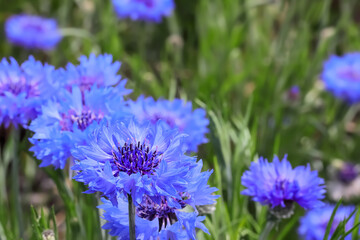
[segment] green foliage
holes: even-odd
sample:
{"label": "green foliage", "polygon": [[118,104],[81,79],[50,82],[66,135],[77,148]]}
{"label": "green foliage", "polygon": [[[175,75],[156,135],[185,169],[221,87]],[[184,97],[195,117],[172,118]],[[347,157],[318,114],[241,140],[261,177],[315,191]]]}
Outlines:
{"label": "green foliage", "polygon": [[31,239],[36,240],[57,240],[58,238],[57,227],[55,217],[55,212],[53,207],[51,208],[51,212],[49,213],[47,217],[46,217],[43,209],[41,208],[40,212],[40,216],[37,212],[34,208],[35,207],[31,207],[31,222],[33,233]]}
{"label": "green foliage", "polygon": [[[336,240],[340,239],[342,240],[349,235],[353,233],[353,238],[357,239],[359,235],[358,234],[358,229],[360,224],[357,220],[355,222],[351,228],[350,228],[347,232],[345,227],[353,216],[357,211],[358,210],[354,210],[350,215],[338,224],[332,234],[330,239],[332,240]],[[329,239],[331,229],[335,226],[333,224],[336,213],[342,202],[342,200],[340,200],[336,205],[333,211],[330,219],[327,225],[326,231],[325,235],[323,239],[325,240]]]}

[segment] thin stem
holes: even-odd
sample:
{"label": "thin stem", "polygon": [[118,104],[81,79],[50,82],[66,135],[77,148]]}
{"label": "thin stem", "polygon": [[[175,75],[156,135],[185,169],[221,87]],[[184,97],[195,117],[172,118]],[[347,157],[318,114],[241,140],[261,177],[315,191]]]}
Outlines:
{"label": "thin stem", "polygon": [[129,224],[130,240],[134,240],[136,239],[135,234],[135,207],[132,198],[130,194],[128,194],[129,218]]}
{"label": "thin stem", "polygon": [[24,229],[23,222],[22,214],[22,210],[19,191],[20,191],[19,176],[19,153],[18,148],[20,136],[20,130],[14,127],[12,130],[13,145],[12,160],[12,192],[16,215],[17,225],[18,225],[20,238],[23,238]]}
{"label": "thin stem", "polygon": [[268,240],[268,237],[271,231],[276,224],[276,222],[272,220],[268,220],[264,229],[259,238],[259,240]]}

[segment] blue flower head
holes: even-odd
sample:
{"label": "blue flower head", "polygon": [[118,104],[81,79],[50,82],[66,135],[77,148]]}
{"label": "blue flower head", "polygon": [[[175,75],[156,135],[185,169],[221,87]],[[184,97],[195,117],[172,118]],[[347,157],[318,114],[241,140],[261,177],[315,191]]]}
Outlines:
{"label": "blue flower head", "polygon": [[325,85],[326,89],[330,92],[336,97],[340,99],[344,100],[350,103],[356,103],[360,101],[360,53],[348,53],[341,57],[337,56],[331,56],[324,64],[323,71],[321,75],[321,78]]}
{"label": "blue flower head", "polygon": [[[300,226],[298,232],[302,237],[302,239],[307,240],[323,240],[326,230],[328,223],[330,219],[335,206],[333,205],[327,205],[320,208],[314,209],[306,213],[306,215],[300,219]],[[351,206],[340,206],[337,210],[336,214],[333,221],[330,231],[329,239],[330,239],[335,230],[339,223],[349,217],[355,208]],[[348,231],[353,227],[354,223],[355,216],[353,216],[348,222],[345,227],[345,230]],[[351,234],[344,238],[347,240],[353,239]]]}
{"label": "blue flower head", "polygon": [[99,124],[102,119],[110,119],[113,114],[119,114],[123,109],[124,105],[122,96],[112,91],[112,88],[100,88],[92,87],[89,91],[82,93],[79,87],[75,86],[70,93],[66,89],[61,89],[60,97],[48,102],[42,106],[42,112],[31,124],[29,128],[35,133],[30,140],[34,145],[30,150],[34,152],[35,156],[42,161],[41,167],[52,165],[56,168],[64,168],[67,160],[71,155],[70,149],[77,144],[81,144],[85,141],[88,134]]}
{"label": "blue flower head", "polygon": [[32,57],[28,57],[30,58],[20,66],[15,59],[11,58],[8,60],[4,58],[0,62],[0,125],[3,124],[7,127],[11,124],[15,126],[21,125],[26,128],[28,122],[36,117],[41,109],[41,105],[45,99],[49,97],[55,92],[56,82],[51,80],[54,67],[48,65],[44,65],[36,60]]}
{"label": "blue flower head", "polygon": [[23,15],[15,15],[6,20],[5,26],[5,30],[8,41],[12,43],[26,48],[33,49],[38,49],[49,50],[55,47],[62,38],[56,22],[54,19],[48,19],[37,16]]}
{"label": "blue flower head", "polygon": [[[186,165],[182,163],[182,152],[181,141],[182,135],[178,135],[175,131],[168,130],[165,125],[160,123],[155,126],[150,125],[150,123],[141,123],[131,120],[129,121],[120,121],[112,123],[105,123],[90,136],[87,145],[79,147],[73,150],[73,156],[79,160],[73,168],[79,172],[75,179],[89,185],[89,192],[94,192],[98,191],[103,193],[111,199],[115,199],[117,190],[125,194],[123,195],[132,194],[134,199],[141,200],[144,193],[160,192],[169,196],[177,195],[180,198],[176,189],[186,184],[184,180],[188,169]],[[173,160],[178,162],[177,168],[170,164]]]}
{"label": "blue flower head", "polygon": [[200,108],[193,111],[191,102],[186,102],[180,99],[176,99],[172,101],[161,99],[156,101],[152,98],[145,98],[141,96],[134,102],[129,100],[129,107],[131,114],[141,121],[146,120],[150,121],[154,124],[160,119],[166,122],[169,127],[173,128],[177,128],[180,132],[188,135],[185,141],[188,151],[196,152],[199,145],[207,142],[206,136],[205,136],[208,131],[209,120],[207,119],[205,110]]}
{"label": "blue flower head", "polygon": [[[205,218],[204,216],[198,216],[196,212],[188,212],[178,211],[174,208],[169,206],[166,202],[166,198],[162,198],[163,201],[159,204],[156,203],[149,198],[146,198],[146,200],[135,208],[136,215],[135,218],[135,229],[136,239],[159,239],[163,240],[174,239],[195,239],[195,228],[198,228],[209,234],[208,231],[202,222]],[[115,206],[109,201],[103,198],[102,200],[104,204],[98,207],[105,211],[103,217],[108,222],[102,227],[105,229],[110,230],[109,234],[117,237],[122,240],[129,240],[128,203],[118,196],[117,204]]]}
{"label": "blue flower head", "polygon": [[66,66],[66,70],[63,71],[63,81],[65,84],[67,89],[70,90],[74,85],[79,86],[82,92],[87,91],[93,87],[91,86],[102,87],[108,87],[116,85],[118,86],[114,90],[118,91],[119,94],[123,95],[127,94],[132,91],[125,89],[126,80],[120,81],[121,77],[118,73],[121,63],[117,61],[113,62],[113,57],[109,54],[105,54],[97,56],[91,53],[89,57],[83,56],[79,57],[79,65],[74,65],[70,63]]}
{"label": "blue flower head", "polygon": [[141,20],[153,22],[161,22],[162,17],[166,17],[170,15],[174,9],[175,5],[173,0],[112,0],[115,11],[119,18],[129,18],[133,20]]}
{"label": "blue flower head", "polygon": [[275,155],[273,162],[268,162],[268,160],[261,157],[258,162],[252,162],[249,170],[244,173],[241,179],[242,183],[247,189],[243,190],[240,194],[251,196],[253,200],[259,202],[263,205],[270,205],[271,208],[285,208],[293,205],[294,201],[302,207],[306,209],[310,209],[321,206],[325,191],[324,186],[324,180],[318,177],[317,171],[311,171],[310,166],[300,166],[293,168],[286,158],[287,158],[286,154],[284,158],[281,162]]}
{"label": "blue flower head", "polygon": [[206,184],[211,172],[201,172],[202,161],[196,162],[195,158],[183,155],[183,142],[184,135],[179,134],[176,130],[171,129],[161,120],[155,126],[149,122],[139,122],[133,119],[124,120],[104,123],[90,135],[86,145],[73,149],[72,154],[78,160],[73,168],[79,172],[74,178],[78,181],[85,183],[89,189],[88,193],[101,192],[111,200],[116,202],[117,191],[126,196],[130,193],[137,203],[143,202],[143,195],[171,197],[170,204],[179,206],[179,203],[172,199],[182,199],[187,196],[185,202],[190,205],[197,205],[212,204],[215,196],[211,195],[217,188],[211,188]]}

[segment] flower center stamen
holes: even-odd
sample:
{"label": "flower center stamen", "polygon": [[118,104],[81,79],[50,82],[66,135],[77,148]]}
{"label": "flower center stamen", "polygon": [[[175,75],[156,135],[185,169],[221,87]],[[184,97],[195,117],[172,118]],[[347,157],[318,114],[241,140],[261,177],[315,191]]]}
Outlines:
{"label": "flower center stamen", "polygon": [[79,130],[84,131],[89,125],[95,121],[99,122],[103,117],[103,115],[101,114],[97,114],[90,110],[85,108],[80,114],[77,114],[74,110],[70,110],[68,114],[63,116],[63,119],[60,123],[61,129],[67,131],[72,131],[73,125],[75,122]]}
{"label": "flower center stamen", "polygon": [[143,3],[146,7],[150,8],[154,7],[154,1],[152,0],[134,0],[140,3]]}
{"label": "flower center stamen", "polygon": [[81,111],[83,112],[79,115],[72,115],[71,118],[72,122],[76,122],[79,129],[83,131],[94,121],[99,119],[98,118],[92,111],[88,110],[89,111]]}
{"label": "flower center stamen", "polygon": [[[159,224],[159,230],[160,232],[163,227],[166,228],[168,224],[172,225],[173,224],[177,221],[178,221],[177,217],[175,213],[175,209],[169,206],[165,197],[161,197],[161,202],[162,203],[158,204],[150,199],[149,197],[145,196],[145,199],[144,204],[140,204],[136,209],[136,214],[140,217],[144,219],[146,219],[150,221],[155,220],[153,219],[158,218]],[[182,201],[179,200],[180,203],[182,208],[185,208],[185,203],[183,207]]]}
{"label": "flower center stamen", "polygon": [[130,143],[130,144],[125,143],[122,147],[118,147],[118,151],[113,151],[112,153],[114,161],[115,166],[117,167],[118,171],[125,172],[129,175],[136,173],[140,173],[142,175],[148,174],[152,174],[155,170],[159,164],[161,160],[160,155],[156,150],[154,152],[150,151],[150,148],[143,143],[138,142],[137,144]]}
{"label": "flower center stamen", "polygon": [[5,96],[5,92],[9,92],[16,96],[22,93],[26,93],[26,97],[34,97],[39,95],[39,92],[37,91],[36,84],[32,85],[27,84],[25,77],[20,77],[19,81],[12,81],[10,80],[4,83],[1,83],[0,81],[0,96]]}

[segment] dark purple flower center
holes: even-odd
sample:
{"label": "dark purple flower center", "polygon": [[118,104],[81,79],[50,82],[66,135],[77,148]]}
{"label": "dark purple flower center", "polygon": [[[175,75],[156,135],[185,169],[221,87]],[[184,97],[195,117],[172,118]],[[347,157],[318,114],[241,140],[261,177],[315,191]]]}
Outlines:
{"label": "dark purple flower center", "polygon": [[134,0],[139,3],[143,3],[146,7],[150,8],[154,7],[154,4],[155,6],[154,0]]}
{"label": "dark purple flower center", "polygon": [[172,128],[176,127],[175,119],[174,118],[169,116],[164,116],[166,115],[159,113],[155,113],[157,114],[152,115],[150,121],[155,125],[158,120],[162,120],[164,121]]}
{"label": "dark purple flower center", "polygon": [[81,92],[84,92],[90,90],[92,86],[96,84],[99,88],[103,83],[102,78],[90,76],[81,76],[80,78],[69,82],[67,88],[70,92],[72,90],[72,86],[74,85],[78,85],[80,88]]}
{"label": "dark purple flower center", "polygon": [[[125,143],[122,147],[118,147],[118,151],[113,151],[112,153],[114,161],[114,165],[116,166],[117,170],[121,172],[125,172],[129,175],[136,173],[140,173],[142,175],[148,174],[152,174],[161,162],[161,155],[156,150],[152,152],[149,147],[142,143],[138,142],[137,144],[130,143],[130,144]],[[119,174],[117,172],[115,175]]]}
{"label": "dark purple flower center", "polygon": [[348,67],[347,68],[341,69],[340,69],[338,73],[340,77],[345,79],[349,81],[360,81],[360,70],[354,68]]}
{"label": "dark purple flower center", "polygon": [[275,198],[282,199],[285,201],[289,200],[293,200],[294,195],[299,191],[299,186],[297,181],[290,181],[286,179],[278,179],[275,181],[273,194]]}
{"label": "dark purple flower center", "polygon": [[339,180],[345,183],[349,183],[351,182],[357,177],[358,173],[357,169],[356,169],[355,165],[354,165],[350,163],[346,163],[338,172],[338,176]]}
{"label": "dark purple flower center", "polygon": [[286,190],[288,185],[290,184],[288,180],[281,179],[283,180],[277,180],[275,183],[275,189],[279,191],[283,191]]}
{"label": "dark purple flower center", "polygon": [[[147,220],[151,221],[157,218],[159,222],[159,231],[164,227],[165,229],[168,224],[172,225],[173,224],[178,220],[175,213],[176,209],[169,206],[167,201],[165,197],[161,197],[161,203],[159,204],[155,202],[150,198],[146,196],[145,196],[142,204],[139,205],[136,209],[136,214],[140,217]],[[183,209],[187,205],[181,200],[177,200],[180,204]]]}
{"label": "dark purple flower center", "polygon": [[24,23],[23,28],[28,30],[37,32],[41,32],[45,30],[44,28],[44,24],[42,24],[38,21],[28,21]]}
{"label": "dark purple flower center", "polygon": [[287,93],[288,97],[289,100],[294,101],[298,100],[300,93],[299,87],[298,86],[294,86],[290,88]]}
{"label": "dark purple flower center", "polygon": [[99,122],[103,117],[102,113],[98,114],[97,114],[92,111],[91,110],[84,107],[84,108],[80,114],[77,114],[74,110],[70,110],[67,115],[63,116],[63,120],[60,123],[61,129],[67,131],[72,131],[72,129],[75,122],[79,130],[84,131],[89,125],[95,121]]}
{"label": "dark purple flower center", "polygon": [[26,93],[26,97],[32,97],[39,96],[40,94],[37,87],[37,83],[32,85],[28,84],[24,76],[20,76],[19,81],[12,81],[10,80],[6,82],[0,82],[0,96],[5,96],[5,92],[9,92],[16,96],[22,93]]}

